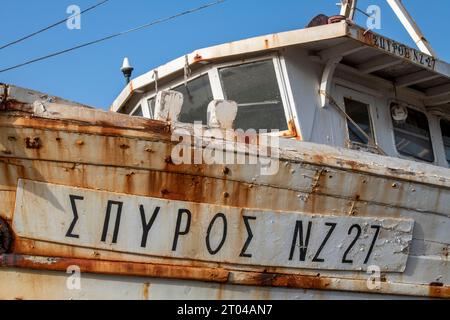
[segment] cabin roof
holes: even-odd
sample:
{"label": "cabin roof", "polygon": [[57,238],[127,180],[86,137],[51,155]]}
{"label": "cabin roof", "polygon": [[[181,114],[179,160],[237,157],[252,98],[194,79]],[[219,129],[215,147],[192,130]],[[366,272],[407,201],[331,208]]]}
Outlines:
{"label": "cabin roof", "polygon": [[192,70],[202,67],[206,64],[227,61],[278,50],[283,48],[297,46],[308,50],[312,59],[324,62],[336,57],[343,57],[339,67],[346,72],[372,76],[391,83],[398,88],[408,88],[418,93],[427,107],[446,113],[450,112],[450,64],[423,53],[398,42],[362,28],[348,21],[262,36],[228,43],[198,50],[160,66],[132,80],[122,91],[111,106],[111,111],[118,111],[133,95],[142,93],[154,87],[156,74],[159,81],[173,77],[182,76],[187,63]]}

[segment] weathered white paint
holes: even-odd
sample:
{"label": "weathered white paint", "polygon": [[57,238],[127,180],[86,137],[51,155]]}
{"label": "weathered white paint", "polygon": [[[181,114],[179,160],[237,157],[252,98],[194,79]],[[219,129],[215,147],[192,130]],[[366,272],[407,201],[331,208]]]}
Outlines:
{"label": "weathered white paint", "polygon": [[[344,56],[372,46],[365,43],[361,36],[364,31],[361,27],[343,21],[343,22],[306,29],[297,30],[262,36],[207,48],[201,49],[187,55],[190,66],[204,61],[211,62],[257,53],[262,53],[277,49],[284,49],[296,46],[303,46],[321,41],[325,43],[329,40],[347,37],[353,39],[354,43],[345,43],[324,49],[321,53],[325,60],[335,56]],[[450,78],[450,65],[446,62],[434,58],[390,39],[374,34],[376,39],[375,46],[383,52],[401,59],[401,61],[412,63],[433,71],[437,77],[445,77]],[[130,99],[134,92],[154,84],[154,72],[157,70],[160,80],[183,70],[187,59],[183,56],[143,75],[133,80],[129,85],[124,88],[111,107],[111,111],[117,111]],[[383,43],[390,43],[384,47]]]}
{"label": "weathered white paint", "polygon": [[[26,238],[89,248],[162,257],[257,266],[301,268],[322,270],[366,270],[369,265],[378,265],[383,271],[400,272],[405,271],[414,224],[413,220],[370,217],[351,217],[257,210],[174,201],[134,196],[61,186],[24,180],[19,180],[13,224],[17,235]],[[146,238],[142,217],[147,225],[155,217]],[[300,258],[301,247],[305,249],[304,258]]]}
{"label": "weathered white paint", "polygon": [[353,20],[356,10],[357,0],[341,0],[341,9],[340,14],[346,17],[351,20]]}
{"label": "weathered white paint", "polygon": [[329,104],[329,100],[328,96],[330,92],[332,85],[333,76],[337,66],[340,62],[342,59],[342,57],[336,57],[331,59],[326,63],[322,77],[320,88],[321,103],[321,107],[323,108]]}
{"label": "weathered white paint", "polygon": [[208,106],[208,111],[207,109],[208,117],[208,127],[214,128],[233,129],[233,124],[235,120],[237,115],[238,107],[237,103],[233,101],[217,100],[212,100]]}
{"label": "weathered white paint", "polygon": [[[43,270],[35,271],[30,270],[4,269],[0,273],[0,299],[15,300],[38,300],[42,299],[59,300],[173,300],[296,300],[347,299],[351,300],[360,299],[370,299],[379,298],[379,296],[371,293],[361,293],[280,288],[231,285],[226,285],[213,283],[138,277],[125,277],[88,274],[81,273],[81,290],[69,290],[66,285],[69,274],[62,272],[51,272]],[[407,298],[397,295],[382,295],[387,299],[405,299]]]}
{"label": "weathered white paint", "polygon": [[183,103],[184,98],[182,94],[176,91],[162,91],[157,94],[155,104],[155,120],[165,121],[172,122],[177,122],[180,114]]}

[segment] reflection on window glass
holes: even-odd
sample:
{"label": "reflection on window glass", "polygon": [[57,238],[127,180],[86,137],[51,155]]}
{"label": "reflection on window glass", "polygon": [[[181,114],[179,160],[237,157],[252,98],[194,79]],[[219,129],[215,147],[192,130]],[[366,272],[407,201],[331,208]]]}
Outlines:
{"label": "reflection on window glass", "polygon": [[[371,120],[369,110],[369,105],[356,101],[351,99],[345,98],[345,111],[356,124],[373,140],[373,133],[371,124]],[[348,125],[348,129],[350,141],[356,143],[368,145],[369,141],[355,125],[349,121],[347,121]]]}
{"label": "reflection on window glass", "polygon": [[150,119],[154,119],[155,117],[155,99],[157,98],[153,97],[155,98],[151,98],[147,100],[148,105],[150,112]]}
{"label": "reflection on window glass", "polygon": [[426,115],[421,112],[408,108],[408,116],[405,122],[398,122],[394,121],[394,129],[396,145],[398,152],[403,155],[429,162],[434,162],[434,157],[428,121]]}
{"label": "reflection on window glass", "polygon": [[180,122],[189,123],[193,123],[196,121],[201,121],[205,126],[207,123],[207,108],[209,104],[213,99],[212,91],[208,75],[204,75],[187,83],[187,87],[183,84],[171,90],[177,91],[183,94],[184,100],[179,120]]}
{"label": "reflection on window glass", "polygon": [[442,120],[441,121],[441,128],[444,144],[446,156],[446,158],[450,166],[450,121]]}
{"label": "reflection on window glass", "polygon": [[123,114],[130,115],[133,110],[135,106],[136,105],[127,104],[123,106],[117,111],[117,112],[121,114]]}
{"label": "reflection on window glass", "polygon": [[143,117],[143,112],[141,106],[140,106],[130,115],[132,116]]}
{"label": "reflection on window glass", "polygon": [[287,130],[287,123],[273,61],[268,60],[259,62],[251,63],[225,68],[219,70],[220,76],[226,99],[232,100],[237,102],[239,107],[237,117],[235,123],[235,128],[244,130],[253,129],[258,130],[265,129],[269,130],[274,129]]}

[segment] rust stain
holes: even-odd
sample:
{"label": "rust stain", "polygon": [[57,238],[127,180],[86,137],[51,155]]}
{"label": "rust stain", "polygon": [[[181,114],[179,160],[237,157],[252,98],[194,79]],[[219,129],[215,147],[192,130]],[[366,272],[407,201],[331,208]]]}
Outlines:
{"label": "rust stain", "polygon": [[445,286],[441,283],[431,283],[429,286],[429,297],[436,298],[450,298],[450,288],[449,286]]}
{"label": "rust stain", "polygon": [[7,222],[1,218],[0,219],[0,254],[3,254],[9,252],[11,248],[13,240],[13,236],[10,228]]}
{"label": "rust stain", "polygon": [[8,101],[8,92],[9,86],[6,84],[1,83],[0,85],[3,89],[3,92],[1,97],[0,98],[0,110],[4,110],[6,109],[6,105]]}
{"label": "rust stain", "polygon": [[143,288],[143,300],[149,300],[149,296],[151,284],[149,283],[144,283]]}
{"label": "rust stain", "polygon": [[203,59],[201,55],[197,53],[194,58],[194,62],[198,63],[196,62],[201,62]]}
{"label": "rust stain", "polygon": [[26,138],[25,139],[25,144],[27,149],[35,149],[37,150],[41,148],[42,146],[42,145],[41,141],[39,137],[28,137]]}
{"label": "rust stain", "polygon": [[289,137],[294,138],[299,141],[301,141],[303,140],[299,132],[296,127],[295,122],[292,118],[288,123],[288,133],[284,133],[283,136],[284,137]]}
{"label": "rust stain", "polygon": [[130,146],[126,144],[121,144],[119,147],[121,148],[119,149],[126,150],[130,148]]}
{"label": "rust stain", "polygon": [[281,287],[303,289],[315,289],[319,290],[330,289],[331,282],[331,278],[322,277],[319,275],[315,276],[297,275],[290,275],[270,273],[245,273],[243,278],[239,280],[242,284],[260,286]]}
{"label": "rust stain", "polygon": [[[13,115],[9,117],[2,117],[0,120],[2,127],[22,127],[46,130],[54,130],[81,133],[94,134],[99,134],[111,136],[126,136],[133,133],[129,131],[139,131],[139,137],[162,135],[161,139],[165,137],[170,141],[170,124],[160,121],[141,118],[135,118],[116,114],[109,120],[102,120],[102,121],[83,118],[81,119],[73,118],[75,119],[52,119],[42,118],[35,116],[31,117],[31,115],[21,116]],[[116,119],[117,116],[121,117]]]}
{"label": "rust stain", "polygon": [[81,272],[110,275],[125,276],[151,277],[184,280],[206,280],[213,282],[223,283],[228,281],[229,271],[218,268],[206,268],[153,264],[149,264],[129,262],[106,261],[83,259],[61,258],[39,257],[9,254],[0,256],[0,266],[11,268],[23,268],[37,270],[62,271],[66,271],[69,266],[76,265],[80,267]]}

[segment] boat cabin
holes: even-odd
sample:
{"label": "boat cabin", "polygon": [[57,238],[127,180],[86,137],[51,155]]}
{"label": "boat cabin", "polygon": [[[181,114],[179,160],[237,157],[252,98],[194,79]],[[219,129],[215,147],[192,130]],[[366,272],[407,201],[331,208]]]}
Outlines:
{"label": "boat cabin", "polygon": [[448,168],[450,164],[450,64],[424,53],[360,27],[345,19],[340,21],[298,30],[263,36],[202,49],[170,62],[130,81],[112,105],[112,111],[139,117],[154,118],[156,94],[168,90],[182,92],[184,99],[179,120],[182,124],[200,121],[207,126],[207,105],[213,100],[233,100],[239,105],[234,125],[235,129],[278,130],[283,138],[358,150],[418,161]]}

